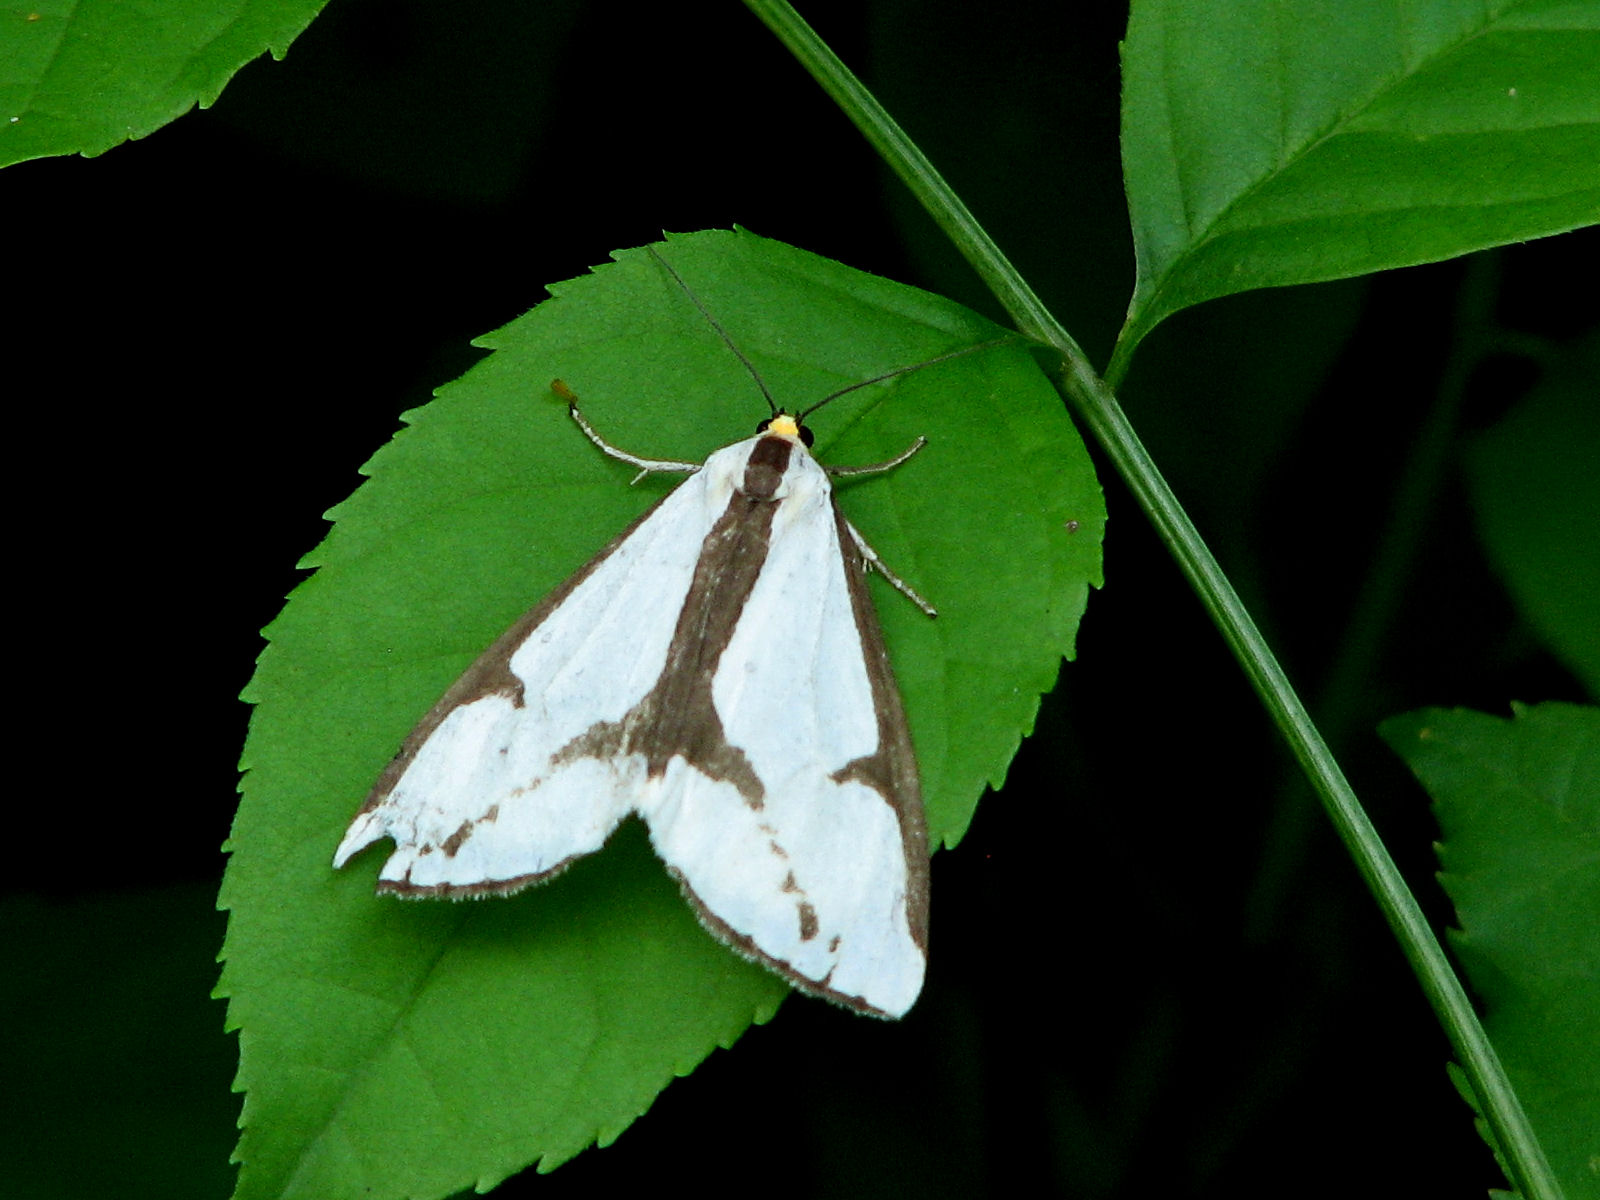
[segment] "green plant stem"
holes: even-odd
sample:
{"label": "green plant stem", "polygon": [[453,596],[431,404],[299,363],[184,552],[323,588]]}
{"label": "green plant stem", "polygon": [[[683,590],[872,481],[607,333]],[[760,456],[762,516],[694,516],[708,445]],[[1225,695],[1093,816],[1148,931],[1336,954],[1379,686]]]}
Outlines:
{"label": "green plant stem", "polygon": [[1339,767],[1244,606],[1138,438],[1109,387],[927,159],[876,100],[788,4],[779,0],[744,0],[747,5],[788,48],[908,186],[1004,306],[1021,332],[1053,348],[1060,356],[1058,385],[1134,494],[1201,599],[1299,761],[1405,952],[1465,1071],[1516,1187],[1529,1200],[1560,1200],[1561,1191],[1501,1065],[1439,943]]}

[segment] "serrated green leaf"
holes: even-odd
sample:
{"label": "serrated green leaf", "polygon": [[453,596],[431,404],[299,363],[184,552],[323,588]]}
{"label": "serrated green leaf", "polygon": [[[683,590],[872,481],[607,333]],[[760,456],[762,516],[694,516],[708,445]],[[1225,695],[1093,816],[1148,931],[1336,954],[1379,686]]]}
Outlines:
{"label": "serrated green leaf", "polygon": [[1595,1195],[1600,1186],[1600,863],[1600,710],[1567,704],[1519,707],[1511,721],[1467,710],[1424,710],[1385,721],[1380,732],[1429,790],[1442,833],[1439,878],[1458,911],[1452,942],[1484,1007],[1484,1024],[1556,1174],[1570,1197]]}
{"label": "serrated green leaf", "polygon": [[1600,696],[1600,469],[1600,417],[1594,402],[1600,394],[1600,334],[1592,334],[1561,353],[1542,382],[1496,427],[1475,440],[1467,453],[1468,473],[1479,527],[1496,567],[1520,610],[1555,654],[1586,683],[1591,695]]}
{"label": "serrated green leaf", "polygon": [[[634,826],[558,880],[505,901],[404,903],[373,896],[378,853],[335,873],[330,856],[361,798],[409,728],[486,645],[672,484],[655,476],[630,489],[631,471],[588,445],[548,389],[557,376],[580,394],[588,417],[612,442],[643,455],[694,461],[750,432],[767,409],[752,381],[696,308],[644,250],[630,250],[588,276],[550,288],[554,298],[480,342],[496,352],[422,408],[365,469],[372,478],[334,512],[335,528],[304,565],[318,567],[275,622],[248,698],[256,704],[222,904],[231,910],[222,991],[240,1034],[245,1105],[240,1197],[442,1196],[469,1185],[486,1186],[538,1158],[546,1168],[623,1129],[669,1081],[774,1012],[786,987],[703,933]],[[878,462],[926,434],[930,445],[894,473],[839,483],[840,504],[890,565],[940,607],[929,619],[878,579],[872,585],[919,752],[932,838],[954,844],[986,783],[998,782],[1071,643],[1090,583],[1098,584],[1103,505],[1086,453],[1029,353],[1017,344],[989,348],[843,397],[810,419],[824,463]],[[675,236],[661,248],[779,397],[793,407],[863,379],[995,337],[995,328],[958,305],[740,231]]]}
{"label": "serrated green leaf", "polygon": [[288,46],[323,8],[325,0],[251,0],[220,6],[212,0],[166,0],[154,5],[129,4],[119,0],[32,0],[0,14],[0,166],[51,155],[79,153],[92,157],[132,138],[142,138],[197,105],[208,107],[243,64],[267,52],[281,60]]}
{"label": "serrated green leaf", "polygon": [[1395,0],[1364,4],[1328,4],[1318,0],[1135,0],[1124,50],[1123,159],[1136,243],[1138,283],[1116,354],[1120,363],[1159,320],[1203,300],[1256,288],[1325,280],[1434,260],[1594,223],[1600,211],[1600,5],[1593,0]]}

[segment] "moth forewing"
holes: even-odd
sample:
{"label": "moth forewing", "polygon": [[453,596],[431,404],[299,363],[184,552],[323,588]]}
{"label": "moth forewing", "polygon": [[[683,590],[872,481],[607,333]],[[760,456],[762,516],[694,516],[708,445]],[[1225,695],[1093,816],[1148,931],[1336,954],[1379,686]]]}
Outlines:
{"label": "moth forewing", "polygon": [[[771,966],[803,988],[866,1011],[899,1016],[917,995],[926,962],[926,838],[909,738],[862,578],[860,559],[850,551],[827,478],[798,442],[793,442],[776,509],[760,570],[751,576],[742,614],[730,624],[719,613],[694,619],[713,647],[726,636],[710,678],[711,719],[756,778],[739,811],[710,822],[699,819],[696,784],[648,816],[656,848],[684,885],[703,921],[727,941]],[[750,541],[733,550],[709,542],[702,568],[708,578],[742,573],[732,556],[752,554]],[[885,722],[894,732],[886,750],[880,727]],[[881,713],[874,704],[881,694],[890,700]],[[761,468],[752,455],[747,481]]]}
{"label": "moth forewing", "polygon": [[[474,829],[465,816],[452,828],[446,828],[452,815],[442,801],[448,791],[467,792],[493,764],[511,770],[509,735],[504,754],[480,759],[492,739],[484,736],[483,723],[493,719],[509,724],[501,733],[515,734],[514,715],[527,709],[527,682],[512,667],[513,657],[533,644],[549,644],[556,635],[573,636],[559,622],[547,629],[547,621],[646,525],[672,494],[668,494],[639,516],[580,570],[568,578],[496,640],[428,711],[375,782],[336,852],[334,867],[342,867],[351,856],[383,837],[393,837],[398,847],[379,876],[378,892],[406,896],[458,897],[511,894],[551,877],[588,850],[576,850],[562,859],[535,853],[532,861],[512,862],[502,867],[456,860]],[[431,863],[434,873],[449,864],[451,878],[430,879],[430,872],[403,870],[402,852],[408,845],[419,862],[439,853],[444,857]],[[500,820],[496,792],[478,815],[476,825]],[[412,768],[426,748],[426,761],[413,773]],[[541,702],[546,707],[560,697],[553,692]],[[636,557],[643,546],[635,546],[624,554]],[[408,821],[402,813],[414,809]]]}

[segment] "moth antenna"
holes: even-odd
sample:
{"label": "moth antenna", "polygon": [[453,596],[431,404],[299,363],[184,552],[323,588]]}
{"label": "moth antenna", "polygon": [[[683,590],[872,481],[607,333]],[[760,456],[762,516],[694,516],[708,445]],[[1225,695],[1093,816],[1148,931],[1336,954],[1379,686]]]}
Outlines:
{"label": "moth antenna", "polygon": [[1008,335],[978,344],[961,348],[912,365],[901,367],[852,384],[830,394],[797,415],[796,420],[801,422],[812,413],[826,404],[850,392],[900,376],[924,369],[952,359],[1018,340],[1015,336]]}
{"label": "moth antenna", "polygon": [[779,409],[769,389],[754,366],[674,267],[651,245],[645,247],[650,255],[663,267],[692,302],[707,322],[717,333],[728,348],[747,370],[764,397],[772,414],[777,415]]}

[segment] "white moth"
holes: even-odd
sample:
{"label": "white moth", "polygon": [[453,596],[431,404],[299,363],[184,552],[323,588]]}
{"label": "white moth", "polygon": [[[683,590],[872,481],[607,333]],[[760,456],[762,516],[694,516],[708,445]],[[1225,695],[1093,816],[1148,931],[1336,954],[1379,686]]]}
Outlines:
{"label": "white moth", "polygon": [[[411,897],[504,895],[542,881],[600,847],[622,819],[635,812],[647,822],[652,842],[708,931],[804,990],[874,1016],[903,1016],[920,992],[926,964],[929,852],[913,745],[864,577],[874,567],[929,614],[934,610],[890,572],[837,508],[828,476],[889,470],[920,450],[922,439],[890,463],[826,470],[812,456],[802,419],[777,410],[758,435],[725,447],[699,465],[636,458],[609,445],[584,420],[570,392],[557,381],[579,426],[605,453],[650,471],[693,473],[487,649],[426,715],[378,780],[334,854],[335,868],[380,838],[396,843],[379,877],[379,891]],[[759,376],[671,266],[656,256],[762,386]],[[860,387],[930,364],[924,363],[854,385]]]}

